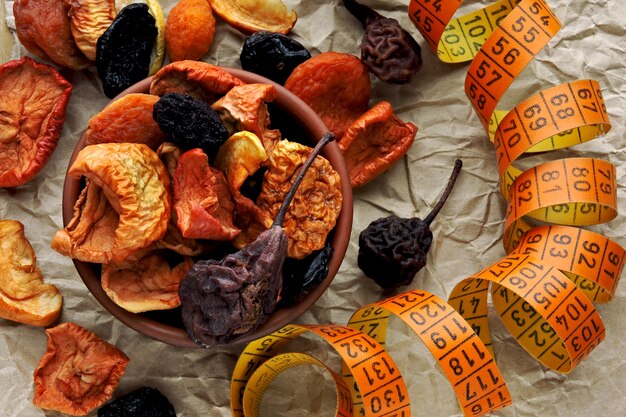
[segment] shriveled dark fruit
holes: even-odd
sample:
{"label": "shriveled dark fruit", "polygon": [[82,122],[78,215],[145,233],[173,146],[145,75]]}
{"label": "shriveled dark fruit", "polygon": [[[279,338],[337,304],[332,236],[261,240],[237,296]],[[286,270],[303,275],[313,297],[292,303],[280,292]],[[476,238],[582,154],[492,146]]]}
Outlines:
{"label": "shriveled dark fruit", "polygon": [[248,37],[245,41],[240,55],[241,67],[245,70],[261,75],[282,85],[297,66],[311,57],[309,51],[301,44],[285,35],[279,33],[264,31],[259,31]]}
{"label": "shriveled dark fruit", "polygon": [[456,160],[452,174],[441,198],[428,216],[423,220],[416,218],[400,218],[394,215],[373,221],[359,236],[359,251],[357,261],[359,267],[367,277],[371,278],[384,289],[388,289],[410,284],[418,271],[426,265],[427,254],[433,239],[433,235],[429,227],[432,221],[443,206],[450,193],[462,166],[461,160]]}
{"label": "shriveled dark fruit", "polygon": [[109,27],[97,41],[96,52],[96,64],[99,76],[102,81],[104,93],[107,97],[112,98],[127,88],[148,76],[150,67],[151,54],[157,37],[157,29],[154,17],[150,14],[148,6],[143,3],[133,3],[123,8]]}
{"label": "shriveled dark fruit", "polygon": [[100,408],[97,413],[98,417],[177,417],[174,408],[167,398],[156,389],[149,387],[141,387],[114,400]]}
{"label": "shriveled dark fruit", "polygon": [[396,84],[403,84],[411,81],[422,66],[421,49],[419,45],[411,35],[400,26],[399,22],[395,19],[384,17],[372,9],[353,0],[344,0],[344,5],[361,23],[365,30],[361,45],[361,59],[371,73],[383,81]]}
{"label": "shriveled dark fruit", "polygon": [[287,253],[287,237],[282,228],[285,214],[306,171],[324,146],[334,139],[334,134],[328,133],[320,140],[300,171],[290,190],[287,194],[271,227],[260,234],[257,239],[239,251],[229,255],[218,261],[210,260],[197,262],[181,282],[179,291],[182,307],[182,319],[185,327],[192,340],[203,347],[210,347],[231,342],[237,338],[254,330],[265,321],[275,308],[278,300],[278,295],[283,283],[282,269]]}
{"label": "shriveled dark fruit", "polygon": [[153,117],[163,132],[170,136],[172,142],[185,151],[195,148],[200,148],[211,158],[228,138],[228,132],[217,113],[207,104],[188,95],[179,93],[165,93],[154,106]]}
{"label": "shriveled dark fruit", "polygon": [[328,266],[334,250],[329,239],[323,249],[314,252],[305,258],[300,260],[292,258],[286,258],[283,268],[283,287],[281,293],[281,304],[290,305],[299,302],[310,293],[325,279],[328,274]]}

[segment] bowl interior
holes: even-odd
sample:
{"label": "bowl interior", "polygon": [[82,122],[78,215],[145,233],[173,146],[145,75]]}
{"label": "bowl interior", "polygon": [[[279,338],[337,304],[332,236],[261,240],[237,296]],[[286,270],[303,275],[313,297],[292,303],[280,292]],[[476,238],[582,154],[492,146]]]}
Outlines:
{"label": "bowl interior", "polygon": [[[326,146],[322,153],[330,162],[341,178],[341,187],[343,198],[342,208],[331,241],[334,251],[329,263],[328,275],[319,285],[300,302],[290,306],[280,308],[270,315],[269,319],[255,330],[232,341],[231,345],[245,343],[266,335],[292,322],[312,305],[328,287],[336,274],[343,260],[350,238],[353,209],[352,192],[349,176],[341,153],[335,141]],[[77,270],[88,289],[107,310],[126,325],[139,332],[160,341],[182,347],[198,347],[188,336],[180,318],[180,309],[149,312],[136,314],[125,310],[113,302],[106,294],[100,284],[100,265],[73,260]],[[313,144],[328,130],[319,117],[302,101],[283,87],[261,76],[234,68],[223,68],[246,83],[264,83],[276,85],[278,97],[272,104],[271,114],[272,120],[272,128],[279,128],[284,133],[283,137],[292,138],[293,132]],[[77,199],[83,186],[83,181],[66,175],[63,194],[63,221],[65,227],[73,216],[73,204]],[[147,93],[152,79],[148,78],[127,89],[113,100],[130,93]],[[69,162],[68,169],[73,163],[78,153],[84,146],[84,137],[80,137]]]}

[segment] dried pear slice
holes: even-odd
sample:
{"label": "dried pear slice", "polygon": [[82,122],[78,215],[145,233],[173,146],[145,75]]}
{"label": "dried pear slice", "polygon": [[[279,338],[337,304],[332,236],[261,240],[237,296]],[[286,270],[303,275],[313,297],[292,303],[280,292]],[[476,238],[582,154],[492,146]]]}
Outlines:
{"label": "dried pear slice", "polygon": [[289,33],[295,24],[297,19],[297,14],[293,11],[288,10],[281,0],[209,0],[213,11],[229,24],[243,33],[248,34],[263,30],[285,34]]}

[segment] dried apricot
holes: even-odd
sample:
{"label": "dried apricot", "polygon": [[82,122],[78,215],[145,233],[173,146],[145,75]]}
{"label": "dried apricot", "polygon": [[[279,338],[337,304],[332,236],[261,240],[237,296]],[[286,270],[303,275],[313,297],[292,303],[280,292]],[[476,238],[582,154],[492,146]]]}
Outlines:
{"label": "dried apricot", "polygon": [[182,0],[174,6],[168,15],[165,28],[165,44],[168,55],[171,61],[190,60],[199,60],[208,52],[212,44],[215,32],[215,21],[211,7],[208,0]]}
{"label": "dried apricot", "polygon": [[13,4],[13,9],[17,34],[20,41],[30,52],[42,59],[54,62],[59,65],[78,70],[86,68],[91,63],[77,46],[71,31],[70,19],[63,1],[33,0],[16,0]]}
{"label": "dried apricot", "polygon": [[106,294],[118,305],[128,311],[135,313],[148,311],[172,309],[180,305],[178,290],[180,282],[193,265],[191,258],[186,257],[172,268],[164,257],[157,253],[151,253],[137,261],[119,264],[113,263],[102,265],[101,284]]}
{"label": "dried apricot", "polygon": [[[333,169],[329,161],[319,155],[308,170],[286,214],[283,227],[288,238],[288,256],[300,260],[315,251],[324,247],[328,233],[334,228],[341,209],[342,199],[339,174]],[[284,140],[278,143],[269,157],[269,168],[264,177],[261,193],[256,202],[258,207],[274,218],[280,207],[297,174],[313,149],[295,142]]]}
{"label": "dried apricot", "polygon": [[158,101],[159,97],[152,95],[135,93],[126,95],[110,104],[89,120],[87,129],[85,133],[85,145],[104,143],[142,143],[147,145],[155,151],[163,142],[166,136],[152,117],[154,104]]}
{"label": "dried apricot", "polygon": [[259,138],[253,133],[245,131],[241,131],[234,134],[221,146],[215,159],[215,166],[225,174],[231,189],[239,190],[248,176],[253,174],[260,168],[261,164],[267,160],[267,154]]}
{"label": "dried apricot", "polygon": [[337,138],[341,138],[347,129],[361,114],[367,110],[371,92],[370,77],[367,69],[358,57],[349,54],[334,52],[324,52],[308,60],[296,67],[285,83],[285,87],[299,97],[317,113],[328,128],[335,134]]}
{"label": "dried apricot", "polygon": [[356,120],[339,142],[339,147],[344,156],[353,187],[361,186],[373,179],[387,169],[407,152],[414,140],[418,128],[411,122],[405,123],[395,115],[389,102],[383,101],[378,103]]}
{"label": "dried apricot", "polygon": [[92,61],[96,61],[96,44],[98,39],[106,30],[111,25],[117,14],[114,0],[62,0],[67,9],[70,20],[70,26],[72,34],[77,46],[88,59]]}
{"label": "dried apricot", "polygon": [[63,127],[66,109],[72,89],[72,87],[58,72],[48,65],[38,63],[30,58],[23,58],[0,65],[0,156],[0,187],[13,187],[21,185],[33,178],[45,165],[55,149]]}
{"label": "dried apricot", "polygon": [[0,220],[0,317],[22,323],[38,326],[47,326],[56,320],[61,311],[62,297],[55,286],[44,283],[42,275],[36,264],[36,257],[32,247],[24,235],[24,225],[16,220]]}
{"label": "dried apricot", "polygon": [[67,322],[46,330],[47,340],[47,349],[34,371],[35,392],[33,403],[40,408],[57,411],[74,416],[82,416],[105,403],[112,395],[125,371],[129,358],[119,349],[101,339],[93,333],[71,322]]}
{"label": "dried apricot", "polygon": [[209,63],[187,60],[175,62],[165,66],[155,74],[150,87],[150,94],[161,96],[169,92],[176,92],[186,94],[204,101],[210,104],[216,101],[218,97],[225,94],[234,86],[246,84],[243,81],[235,77],[223,69]]}
{"label": "dried apricot", "polygon": [[182,154],[179,160],[174,179],[174,208],[178,219],[177,224],[184,237],[189,238],[216,240],[231,240],[239,234],[240,230],[234,227],[233,220],[235,207],[223,174],[208,165],[208,156],[200,149],[196,148]]}
{"label": "dried apricot", "polygon": [[262,1],[254,0],[209,0],[213,11],[231,26],[246,34],[250,34],[258,31],[263,30],[285,34],[289,33],[295,24],[297,19],[297,14],[293,11],[288,10],[281,0],[266,0]]}

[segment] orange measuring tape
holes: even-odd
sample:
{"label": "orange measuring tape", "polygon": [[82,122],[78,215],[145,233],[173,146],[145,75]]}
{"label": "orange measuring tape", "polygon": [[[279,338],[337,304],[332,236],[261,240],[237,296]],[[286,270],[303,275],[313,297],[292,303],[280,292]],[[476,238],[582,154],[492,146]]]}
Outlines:
{"label": "orange measuring tape", "polygon": [[[609,302],[614,295],[624,265],[625,251],[620,245],[599,234],[577,227],[607,222],[617,215],[615,166],[595,158],[569,158],[539,163],[524,170],[518,167],[521,156],[569,147],[595,138],[611,130],[599,84],[593,80],[574,81],[539,92],[507,112],[495,108],[516,77],[562,27],[544,0],[503,0],[459,18],[452,19],[463,0],[410,0],[408,15],[441,61],[452,63],[471,61],[465,82],[465,92],[494,145],[502,193],[507,203],[503,243],[508,256],[457,284],[446,302],[434,295],[416,289],[356,310],[347,326],[327,325],[290,325],[247,346],[236,365],[231,386],[231,404],[234,417],[258,417],[261,398],[271,382],[282,370],[301,365],[321,366],[330,372],[337,390],[337,416],[410,416],[409,397],[399,369],[384,349],[388,321],[392,314],[406,324],[428,348],[450,382],[465,416],[480,416],[511,404],[510,394],[494,360],[488,317],[488,297],[504,325],[526,351],[547,368],[563,373],[571,372],[605,337],[605,328],[592,302]],[[334,347],[344,361],[340,376],[313,357],[297,353],[279,353],[286,343],[306,331],[314,333]]]}

